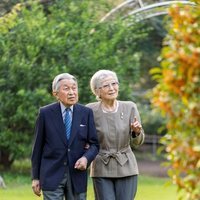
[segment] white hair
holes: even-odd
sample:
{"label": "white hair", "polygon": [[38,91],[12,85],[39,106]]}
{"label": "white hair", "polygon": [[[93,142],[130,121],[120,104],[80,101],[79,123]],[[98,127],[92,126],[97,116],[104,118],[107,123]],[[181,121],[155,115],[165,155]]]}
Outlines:
{"label": "white hair", "polygon": [[115,72],[110,70],[100,70],[96,72],[92,77],[90,81],[90,86],[91,90],[95,96],[97,96],[96,89],[99,89],[101,86],[101,82],[106,78],[110,76],[113,77],[118,83],[118,78]]}
{"label": "white hair", "polygon": [[68,73],[63,73],[58,75],[54,78],[54,79],[52,83],[52,90],[53,92],[57,92],[59,90],[60,86],[60,81],[64,79],[74,80],[77,84],[77,79],[72,75]]}

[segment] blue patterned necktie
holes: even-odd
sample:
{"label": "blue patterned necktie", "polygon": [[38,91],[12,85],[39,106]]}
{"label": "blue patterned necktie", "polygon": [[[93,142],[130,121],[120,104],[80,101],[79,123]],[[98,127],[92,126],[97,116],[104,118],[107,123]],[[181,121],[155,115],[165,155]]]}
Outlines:
{"label": "blue patterned necktie", "polygon": [[70,112],[70,108],[66,108],[65,121],[66,135],[68,141],[70,137],[71,127],[71,119]]}

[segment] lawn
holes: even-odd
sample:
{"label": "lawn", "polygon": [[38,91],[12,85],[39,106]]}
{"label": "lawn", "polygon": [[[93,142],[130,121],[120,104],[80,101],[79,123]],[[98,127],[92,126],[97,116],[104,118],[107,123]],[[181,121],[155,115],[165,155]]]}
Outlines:
{"label": "lawn", "polygon": [[[176,191],[176,187],[172,185],[170,185],[166,186],[166,182],[169,180],[165,178],[160,178],[144,176],[139,176],[138,192],[135,200],[176,200],[177,198]],[[43,198],[39,198],[32,193],[30,177],[26,176],[6,174],[4,177],[6,181],[7,187],[7,189],[0,189],[0,200],[38,200]],[[89,179],[87,200],[94,200],[94,198],[91,179]]]}
{"label": "lawn", "polygon": [[150,177],[146,176],[139,176],[139,181],[137,194],[135,200],[174,200],[178,199],[178,196],[176,192],[176,186],[169,183],[169,179],[167,178]]}

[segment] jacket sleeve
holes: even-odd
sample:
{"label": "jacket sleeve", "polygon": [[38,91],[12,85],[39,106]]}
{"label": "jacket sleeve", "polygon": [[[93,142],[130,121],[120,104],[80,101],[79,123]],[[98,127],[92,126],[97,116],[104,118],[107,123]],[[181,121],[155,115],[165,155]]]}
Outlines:
{"label": "jacket sleeve", "polygon": [[88,166],[89,166],[96,156],[98,154],[99,150],[99,144],[97,136],[96,129],[94,121],[93,111],[89,108],[88,121],[89,126],[88,131],[88,140],[87,138],[89,146],[89,147],[87,151],[85,152],[83,156],[85,156],[87,158],[88,162]]}
{"label": "jacket sleeve", "polygon": [[[131,147],[132,147],[136,148],[144,143],[145,135],[145,133],[142,127],[140,134],[138,136],[134,136],[136,135],[132,132],[129,134],[131,135],[130,142]],[[134,102],[133,105],[132,111],[133,109],[131,116],[131,120],[133,120],[135,116],[137,119],[140,123],[142,125],[140,116],[139,112],[137,108],[137,106]]]}
{"label": "jacket sleeve", "polygon": [[39,180],[40,174],[40,170],[41,158],[43,146],[44,136],[44,124],[41,112],[41,109],[40,111],[37,118],[35,126],[35,136],[33,146],[31,158],[32,170],[32,179],[36,179]]}

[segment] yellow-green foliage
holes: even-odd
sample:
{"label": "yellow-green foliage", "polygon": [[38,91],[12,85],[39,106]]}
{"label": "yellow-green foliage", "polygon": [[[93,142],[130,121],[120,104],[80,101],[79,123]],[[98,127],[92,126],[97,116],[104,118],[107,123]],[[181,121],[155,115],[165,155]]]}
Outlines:
{"label": "yellow-green foliage", "polygon": [[178,5],[174,6],[169,9],[169,14],[171,18],[168,25],[168,34],[164,41],[165,46],[162,50],[161,59],[161,69],[156,68],[152,70],[154,77],[158,82],[157,86],[153,90],[153,98],[152,102],[156,109],[161,110],[163,114],[167,117],[168,121],[167,125],[168,133],[164,139],[168,156],[170,167],[169,174],[182,193],[181,199],[195,200],[200,199],[200,116],[200,37],[200,4],[196,0],[196,6],[188,6]]}
{"label": "yellow-green foliage", "polygon": [[16,22],[15,24],[15,21],[18,16],[18,12],[22,9],[23,5],[19,3],[15,5],[10,13],[7,14],[2,17],[0,17],[0,32],[3,33],[7,33],[11,28],[15,26]]}

